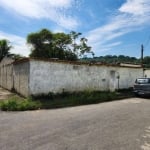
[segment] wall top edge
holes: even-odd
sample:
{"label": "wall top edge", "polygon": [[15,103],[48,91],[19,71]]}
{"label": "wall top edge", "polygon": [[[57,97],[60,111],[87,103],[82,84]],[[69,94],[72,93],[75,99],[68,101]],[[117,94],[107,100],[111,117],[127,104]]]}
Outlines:
{"label": "wall top edge", "polygon": [[140,68],[142,69],[141,65],[129,64],[119,63],[121,64],[107,64],[99,62],[98,63],[90,62],[92,63],[85,62],[73,61],[69,61],[54,59],[49,59],[33,58],[24,58],[13,62],[14,66],[15,65],[27,62],[34,61],[50,62],[57,63],[67,64],[80,65],[96,66],[100,66],[113,67],[119,67],[124,68],[122,67],[127,68],[135,68],[139,69]]}

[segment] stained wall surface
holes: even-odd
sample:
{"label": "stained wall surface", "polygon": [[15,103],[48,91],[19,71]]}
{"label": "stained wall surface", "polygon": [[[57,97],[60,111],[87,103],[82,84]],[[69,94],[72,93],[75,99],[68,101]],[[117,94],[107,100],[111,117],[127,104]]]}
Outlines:
{"label": "stained wall surface", "polygon": [[[83,64],[67,62],[52,61],[48,61],[33,59],[28,59],[24,61],[15,62],[6,60],[1,62],[0,67],[0,85],[5,88],[10,90],[14,89],[18,93],[26,97],[32,95],[48,94],[50,92],[56,93],[78,91],[90,90],[107,91],[107,90],[114,91],[115,89],[119,89],[132,87],[134,83],[136,78],[143,77],[143,69],[139,67],[115,66],[102,65],[90,64]],[[149,72],[144,72],[147,73]]]}
{"label": "stained wall surface", "polygon": [[2,60],[0,64],[0,86],[6,89],[11,90],[13,89],[13,64],[11,64],[15,61],[9,58],[6,58]]}
{"label": "stained wall surface", "polygon": [[21,62],[23,63],[18,63],[13,65],[13,70],[14,86],[14,90],[18,93],[26,97],[30,95],[29,82],[30,82],[29,79],[29,75],[30,73],[29,70],[30,72],[29,65],[31,63],[27,62]]}
{"label": "stained wall surface", "polygon": [[30,89],[30,93],[34,95],[42,94],[46,94],[50,92],[59,93],[57,92],[69,91],[73,91],[94,90],[98,90],[102,91],[107,90],[113,91],[118,88],[128,88],[133,86],[134,82],[137,77],[142,77],[143,73],[143,72],[142,68],[122,67],[117,66],[117,67],[102,65],[96,65],[80,64],[66,63],[54,62],[31,60],[30,63],[30,81],[29,85]]}

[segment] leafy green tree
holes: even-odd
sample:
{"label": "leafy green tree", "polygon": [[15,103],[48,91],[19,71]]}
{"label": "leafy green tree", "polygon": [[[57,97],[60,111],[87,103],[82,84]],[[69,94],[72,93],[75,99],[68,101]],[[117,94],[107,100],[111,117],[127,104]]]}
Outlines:
{"label": "leafy green tree", "polygon": [[69,53],[70,55],[72,54],[68,52],[68,44],[72,43],[71,42],[70,36],[64,33],[56,33],[54,34],[53,35],[53,48],[56,54],[56,57],[60,59],[61,59],[65,60],[64,59],[68,60]]}
{"label": "leafy green tree", "polygon": [[73,53],[74,53],[78,56],[76,57],[80,57],[84,56],[85,53],[91,53],[93,57],[94,55],[95,54],[91,51],[91,47],[87,45],[87,41],[89,41],[87,39],[83,37],[79,39],[79,37],[83,34],[79,33],[75,32],[76,31],[71,31],[70,34],[69,33],[71,39],[72,43],[71,42],[72,49],[71,49]]}
{"label": "leafy green tree", "polygon": [[27,42],[29,45],[30,43],[32,47],[30,56],[32,57],[49,58],[58,58],[62,60],[76,60],[83,55],[85,54],[83,53],[90,53],[91,51],[91,47],[87,46],[87,39],[83,38],[80,39],[78,43],[76,42],[81,34],[82,33],[77,33],[73,31],[69,34],[61,33],[53,33],[50,31],[46,29],[42,29],[41,31],[29,34],[27,37]]}
{"label": "leafy green tree", "polygon": [[7,56],[11,53],[9,52],[12,47],[13,46],[11,46],[9,41],[5,39],[1,39],[3,40],[0,40],[0,61],[6,56]]}
{"label": "leafy green tree", "polygon": [[143,60],[144,65],[146,68],[150,68],[150,56],[145,56]]}
{"label": "leafy green tree", "polygon": [[143,63],[148,64],[150,63],[150,56],[145,56],[143,60]]}
{"label": "leafy green tree", "polygon": [[58,49],[64,50],[68,50],[67,46],[69,45],[67,44],[71,44],[71,39],[69,35],[64,33],[56,33],[54,34],[53,35],[53,46]]}
{"label": "leafy green tree", "polygon": [[53,33],[50,31],[46,29],[43,29],[39,32],[34,33],[30,33],[27,37],[27,43],[32,45],[31,52],[30,56],[33,57],[38,57],[45,58],[54,57],[54,53],[52,45],[53,37]]}
{"label": "leafy green tree", "polygon": [[[132,57],[121,55],[118,56],[114,55],[105,55],[107,56],[102,56],[91,58],[86,58],[84,61],[84,58],[80,60],[83,61],[89,62],[93,62],[97,63],[95,62],[101,63],[114,64],[123,63],[127,63],[140,64],[140,59],[136,58],[137,57]],[[143,61],[145,65],[146,64],[149,62],[150,62],[146,56]]]}
{"label": "leafy green tree", "polygon": [[65,60],[74,61],[76,61],[78,59],[76,54],[69,50],[65,51],[64,52],[65,56]]}

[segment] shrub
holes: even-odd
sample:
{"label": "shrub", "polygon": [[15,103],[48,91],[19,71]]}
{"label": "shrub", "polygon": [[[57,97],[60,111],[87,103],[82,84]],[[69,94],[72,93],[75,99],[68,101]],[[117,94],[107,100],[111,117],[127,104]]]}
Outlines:
{"label": "shrub", "polygon": [[105,102],[122,99],[124,98],[128,98],[133,96],[132,92],[130,92],[127,90],[123,90],[119,92],[100,91],[90,91],[76,92],[68,93],[70,92],[56,93],[51,93],[51,91],[48,95],[42,94],[38,95],[31,98],[24,99],[19,97],[13,97],[10,99],[0,102],[0,107],[2,110],[9,111],[20,111],[31,110],[44,109],[57,108],[73,106],[85,105],[90,104],[94,104],[98,103]]}
{"label": "shrub", "polygon": [[35,110],[40,108],[41,107],[41,103],[38,101],[33,101],[30,99],[24,99],[24,100],[16,98],[17,97],[12,97],[14,98],[10,98],[9,100],[2,101],[0,105],[1,109],[1,110],[8,111],[20,111],[31,110]]}

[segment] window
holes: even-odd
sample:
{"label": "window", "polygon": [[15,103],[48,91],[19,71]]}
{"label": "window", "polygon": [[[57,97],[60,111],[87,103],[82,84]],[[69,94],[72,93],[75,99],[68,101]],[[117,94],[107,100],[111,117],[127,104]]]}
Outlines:
{"label": "window", "polygon": [[141,84],[145,84],[150,83],[150,79],[146,78],[138,78],[140,79],[136,79],[135,83]]}

